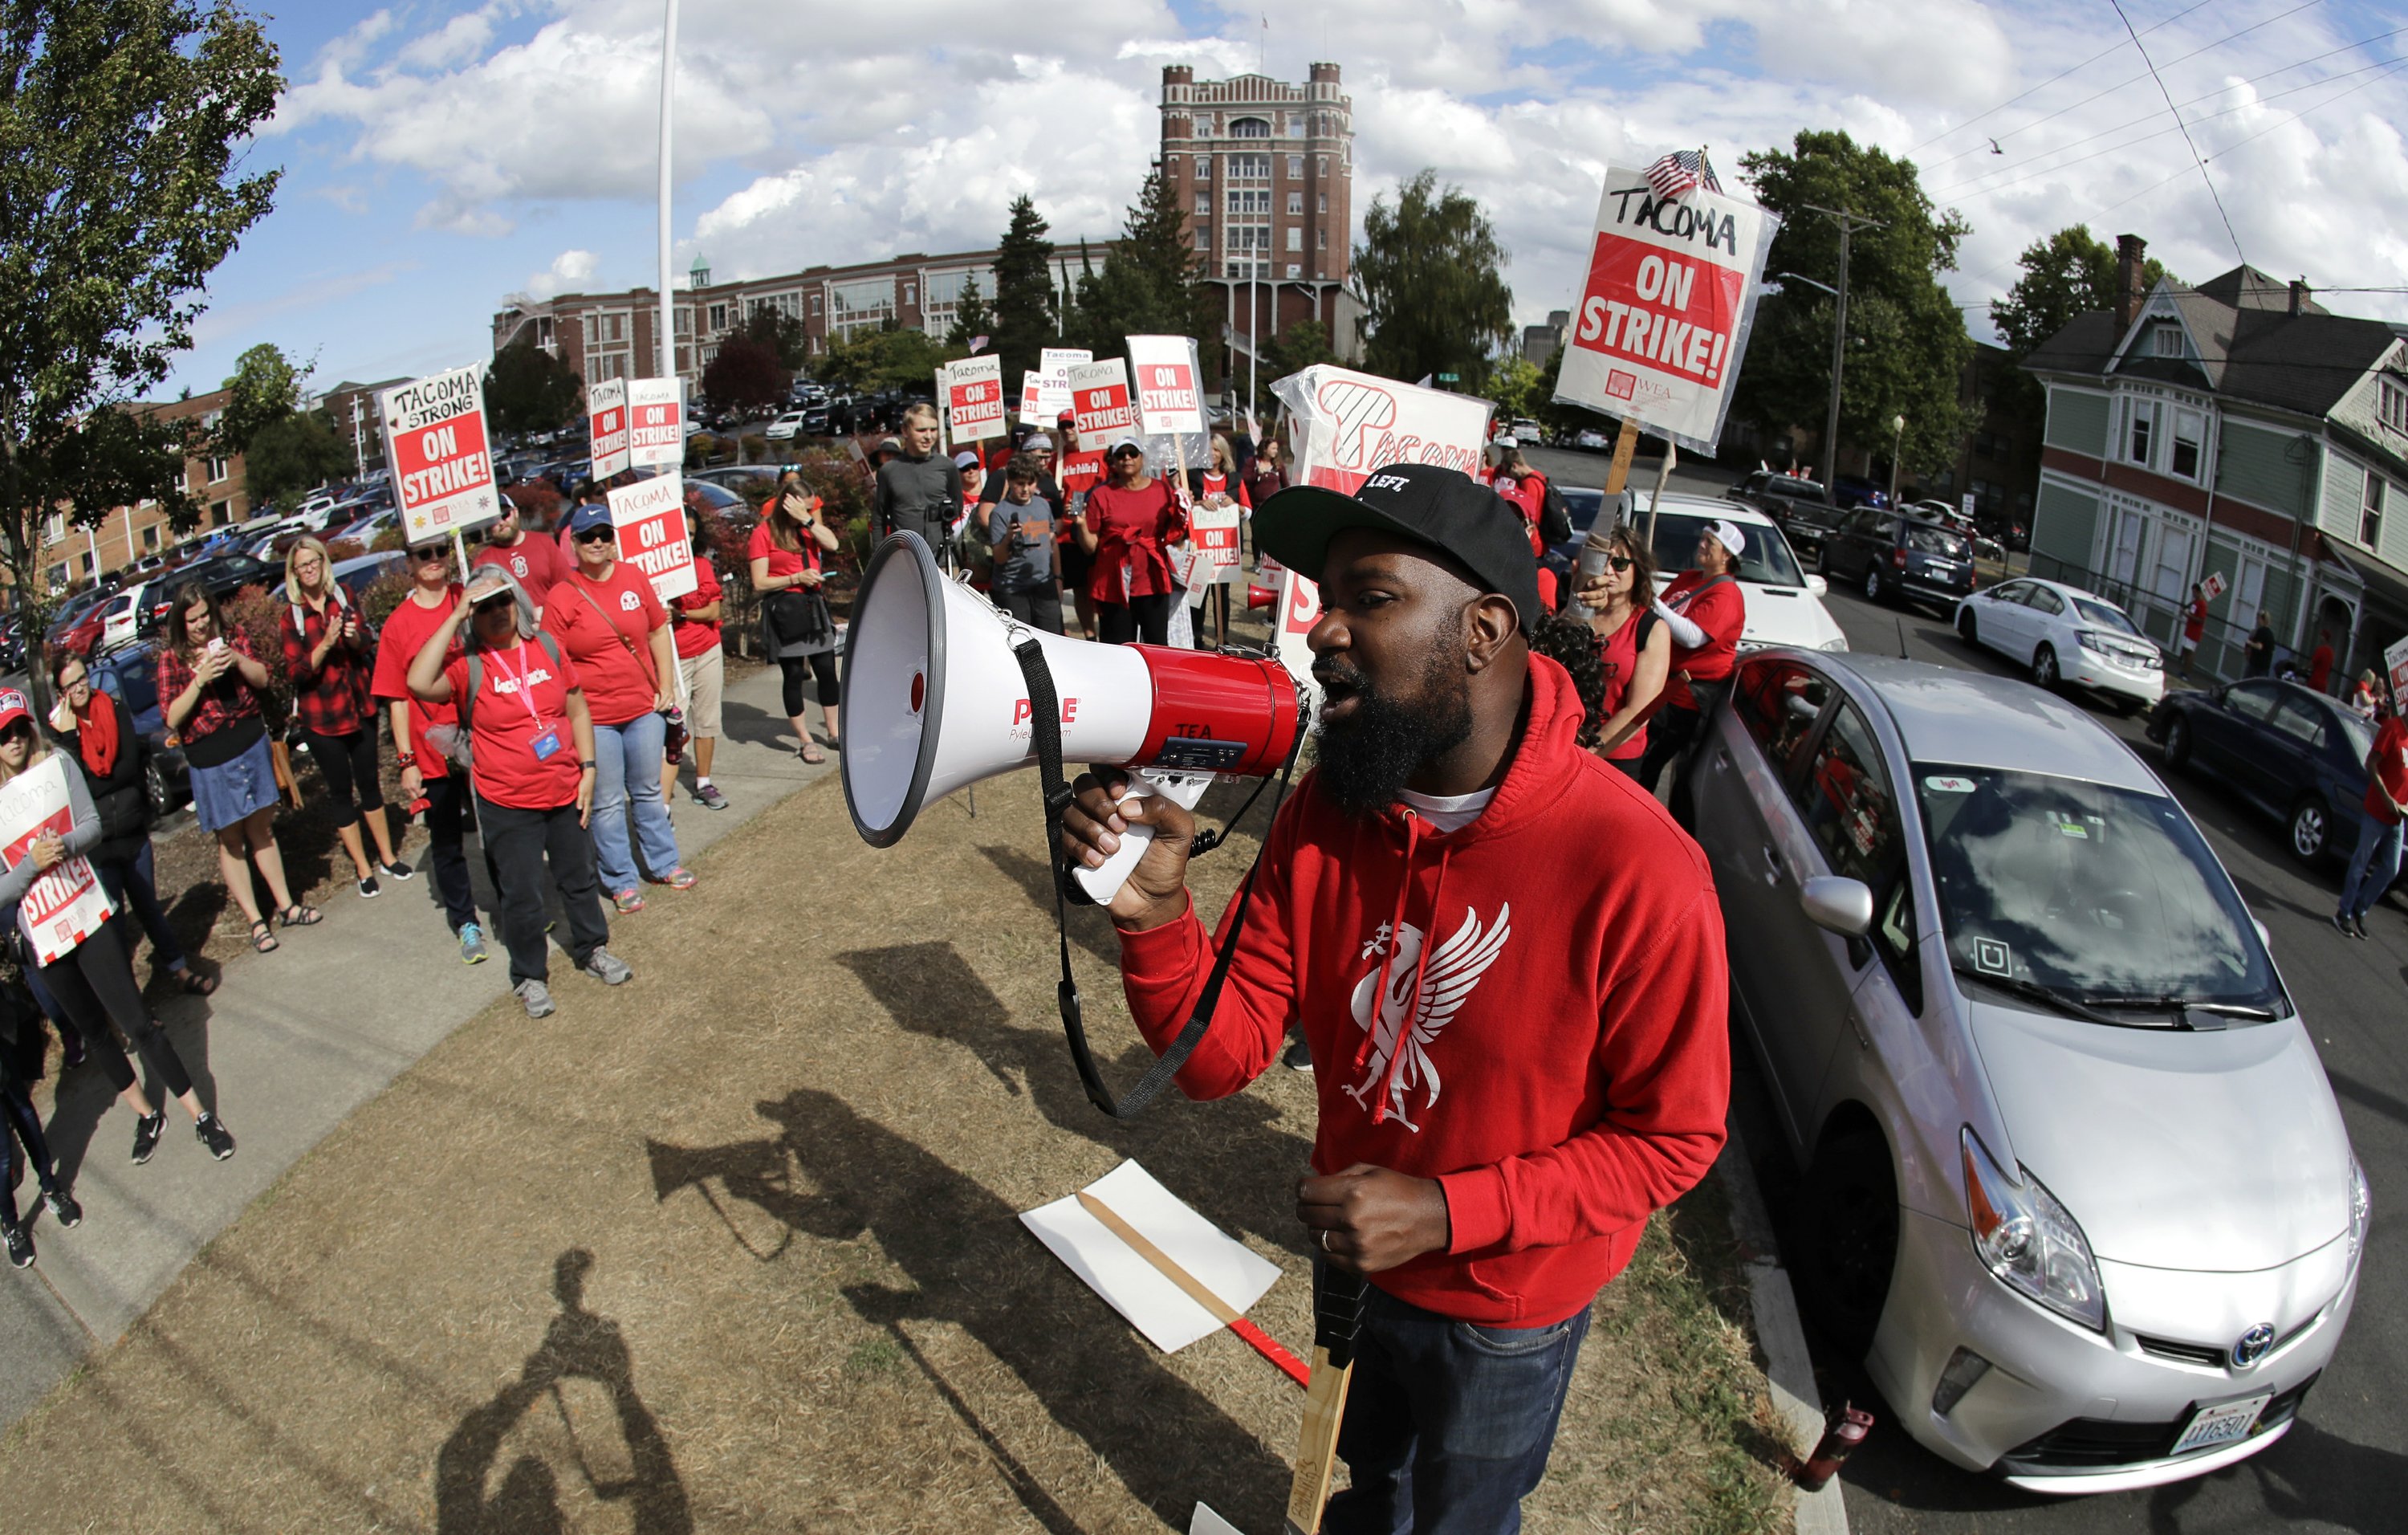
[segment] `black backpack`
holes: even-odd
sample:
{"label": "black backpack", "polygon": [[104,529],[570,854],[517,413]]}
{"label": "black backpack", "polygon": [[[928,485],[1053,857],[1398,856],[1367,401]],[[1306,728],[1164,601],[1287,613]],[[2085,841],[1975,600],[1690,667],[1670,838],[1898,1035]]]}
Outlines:
{"label": "black backpack", "polygon": [[1539,528],[1541,538],[1549,547],[1570,539],[1573,533],[1568,504],[1551,478],[1542,478],[1543,489]]}

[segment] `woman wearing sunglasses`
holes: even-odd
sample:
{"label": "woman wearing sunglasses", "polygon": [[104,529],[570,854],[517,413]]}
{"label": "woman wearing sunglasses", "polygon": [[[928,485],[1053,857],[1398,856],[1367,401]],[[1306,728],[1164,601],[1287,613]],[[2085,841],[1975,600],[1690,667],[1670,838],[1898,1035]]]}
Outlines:
{"label": "woman wearing sunglasses", "polygon": [[1663,692],[1671,658],[1671,634],[1651,610],[1655,571],[1651,552],[1627,526],[1617,526],[1608,538],[1606,567],[1575,595],[1593,614],[1590,627],[1600,643],[1604,678],[1598,753],[1616,768],[1636,780],[1647,748],[1647,722]]}
{"label": "woman wearing sunglasses", "polygon": [[[138,1114],[132,1161],[148,1162],[165,1130],[165,1112],[154,1108],[109,1026],[113,1025],[141,1055],[152,1077],[194,1117],[196,1137],[214,1158],[223,1160],[235,1154],[235,1140],[214,1114],[203,1108],[181,1056],[144,1005],[119,923],[105,913],[91,931],[64,950],[52,949],[48,962],[22,907],[36,880],[64,867],[70,879],[103,837],[102,823],[79,770],[60,773],[70,823],[64,836],[45,829],[0,876],[0,918],[18,929],[32,968],[123,1101]],[[50,752],[38,739],[25,695],[13,690],[0,691],[0,785],[52,766]]]}
{"label": "woman wearing sunglasses", "polygon": [[1186,518],[1169,483],[1147,475],[1145,452],[1136,438],[1115,439],[1106,457],[1108,482],[1092,489],[1077,533],[1081,547],[1094,557],[1088,589],[1096,604],[1097,637],[1102,642],[1168,644],[1175,584],[1165,545],[1186,537]]}

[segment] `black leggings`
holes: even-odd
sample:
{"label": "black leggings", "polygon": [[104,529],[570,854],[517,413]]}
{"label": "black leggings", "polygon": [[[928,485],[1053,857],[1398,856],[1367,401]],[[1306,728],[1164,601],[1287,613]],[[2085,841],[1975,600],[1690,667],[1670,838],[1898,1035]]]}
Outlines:
{"label": "black leggings", "polygon": [[1131,597],[1126,606],[1098,601],[1096,606],[1098,639],[1109,644],[1140,641],[1159,646],[1168,644],[1168,626],[1175,596],[1172,593]]}
{"label": "black leggings", "polygon": [[305,730],[302,737],[325,782],[337,813],[336,825],[349,825],[362,811],[374,815],[384,808],[380,784],[377,732],[372,728],[363,728],[342,736],[327,736]]}
{"label": "black leggings", "polygon": [[808,654],[778,657],[778,663],[782,674],[783,705],[789,719],[802,717],[805,708],[804,678],[807,671],[815,677],[817,700],[824,709],[838,705],[840,696],[837,660],[833,650]]}
{"label": "black leggings", "polygon": [[132,1066],[108,1028],[112,1022],[138,1052],[161,1085],[178,1098],[192,1090],[193,1083],[177,1051],[145,1007],[116,920],[110,919],[56,963],[39,967],[40,978],[88,1047],[89,1054],[120,1094],[136,1082]]}

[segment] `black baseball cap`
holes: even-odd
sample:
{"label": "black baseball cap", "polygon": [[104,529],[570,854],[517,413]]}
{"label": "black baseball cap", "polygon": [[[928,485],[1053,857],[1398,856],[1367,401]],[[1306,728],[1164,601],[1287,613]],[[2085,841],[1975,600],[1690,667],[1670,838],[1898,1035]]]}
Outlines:
{"label": "black baseball cap", "polygon": [[1430,465],[1395,464],[1373,468],[1352,495],[1316,485],[1295,485],[1271,496],[1254,517],[1258,546],[1282,564],[1318,580],[1332,538],[1349,528],[1372,528],[1428,546],[1463,565],[1485,592],[1504,595],[1515,605],[1526,637],[1542,614],[1538,590],[1536,559],[1520,513],[1500,495],[1459,471]]}

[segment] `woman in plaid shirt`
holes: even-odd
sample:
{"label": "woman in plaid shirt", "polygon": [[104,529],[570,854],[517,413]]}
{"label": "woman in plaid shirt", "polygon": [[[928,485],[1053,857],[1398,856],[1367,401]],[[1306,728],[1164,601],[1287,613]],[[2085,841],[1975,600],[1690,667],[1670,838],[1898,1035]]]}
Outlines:
{"label": "woman in plaid shirt", "polygon": [[179,737],[189,765],[195,813],[203,829],[218,838],[222,876],[250,922],[252,947],[263,954],[280,946],[257,901],[246,864],[254,863],[277,903],[276,917],[287,927],[314,925],[322,920],[319,912],[293,900],[271,824],[278,795],[258,691],[269,685],[269,675],[241,635],[227,637],[217,600],[196,582],[186,581],[169,594],[165,644],[157,664],[158,693],[167,728]]}
{"label": "woman in plaid shirt", "polygon": [[[282,653],[303,739],[329,790],[339,821],[336,833],[353,863],[359,892],[366,898],[380,895],[379,869],[399,882],[414,877],[414,869],[395,857],[380,789],[376,719],[367,696],[376,641],[341,584],[332,579],[327,547],[315,538],[302,537],[288,551],[285,593],[289,603],[280,624]],[[377,864],[369,865],[360,832],[363,819],[377,847]]]}

